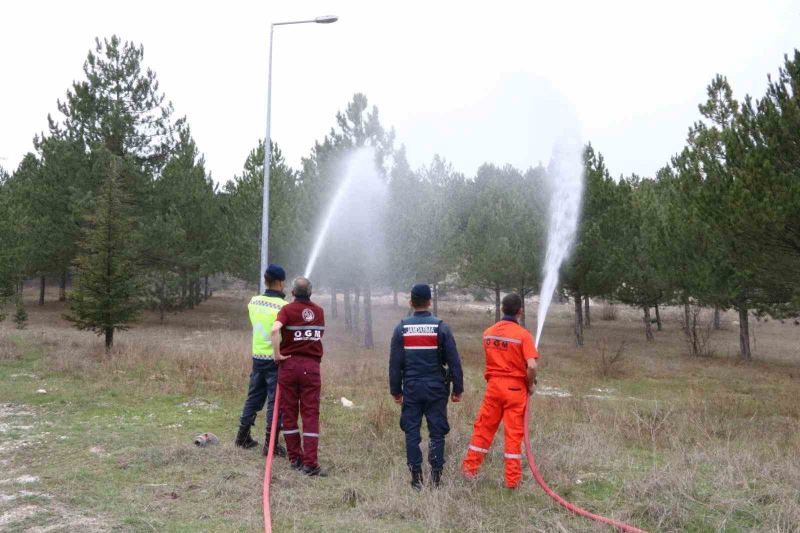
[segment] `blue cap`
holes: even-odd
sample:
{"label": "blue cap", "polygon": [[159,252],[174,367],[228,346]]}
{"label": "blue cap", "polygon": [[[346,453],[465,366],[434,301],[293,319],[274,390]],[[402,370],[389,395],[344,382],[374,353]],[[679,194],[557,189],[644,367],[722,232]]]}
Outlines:
{"label": "blue cap", "polygon": [[265,276],[268,276],[273,279],[283,281],[287,278],[284,269],[280,265],[274,264],[269,264],[265,272]]}
{"label": "blue cap", "polygon": [[412,287],[411,293],[411,297],[422,300],[431,300],[432,297],[430,287],[428,284],[417,284]]}

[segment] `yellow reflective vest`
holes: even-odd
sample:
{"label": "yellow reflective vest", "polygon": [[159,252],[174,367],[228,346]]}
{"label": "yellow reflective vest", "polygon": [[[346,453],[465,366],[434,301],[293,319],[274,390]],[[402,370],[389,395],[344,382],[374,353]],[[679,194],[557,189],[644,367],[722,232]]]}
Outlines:
{"label": "yellow reflective vest", "polygon": [[271,359],[274,353],[270,334],[274,323],[281,308],[288,303],[281,298],[273,296],[257,295],[252,298],[248,305],[249,316],[252,326],[252,357],[258,359]]}

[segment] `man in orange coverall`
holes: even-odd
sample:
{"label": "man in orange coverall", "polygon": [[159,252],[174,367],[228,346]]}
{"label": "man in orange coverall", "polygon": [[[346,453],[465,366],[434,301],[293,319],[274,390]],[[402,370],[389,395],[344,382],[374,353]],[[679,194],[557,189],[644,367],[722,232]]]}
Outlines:
{"label": "man in orange coverall", "polygon": [[524,432],[524,413],[527,403],[528,395],[533,393],[535,384],[538,354],[532,335],[518,323],[522,313],[522,300],[520,296],[512,293],[504,297],[502,302],[503,318],[485,331],[483,337],[486,361],[485,377],[487,386],[481,407],[475,423],[467,454],[462,465],[462,471],[467,478],[472,479],[477,475],[480,466],[488,452],[499,424],[503,421],[505,436],[505,486],[511,489],[517,488],[522,480],[521,463],[522,456],[521,443]]}

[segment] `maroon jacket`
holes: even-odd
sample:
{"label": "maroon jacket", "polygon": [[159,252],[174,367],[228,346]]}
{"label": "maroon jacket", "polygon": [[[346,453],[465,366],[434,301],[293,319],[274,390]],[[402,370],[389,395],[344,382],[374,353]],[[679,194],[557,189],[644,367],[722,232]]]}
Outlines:
{"label": "maroon jacket", "polygon": [[323,354],[322,338],[324,334],[325,327],[324,312],[322,308],[306,298],[296,298],[293,302],[286,305],[280,310],[276,319],[284,325],[281,330],[282,338],[279,352],[283,355],[297,355],[321,358]]}

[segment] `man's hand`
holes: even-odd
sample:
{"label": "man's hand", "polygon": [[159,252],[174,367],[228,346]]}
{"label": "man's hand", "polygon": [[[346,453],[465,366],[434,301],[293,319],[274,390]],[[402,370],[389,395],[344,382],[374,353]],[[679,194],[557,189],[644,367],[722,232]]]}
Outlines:
{"label": "man's hand", "polygon": [[278,364],[292,356],[284,356],[279,353],[280,349],[281,341],[281,334],[280,332],[283,325],[280,321],[276,320],[273,325],[270,335],[274,353],[273,357],[274,361]]}
{"label": "man's hand", "polygon": [[459,403],[461,400],[463,392],[462,394],[458,394],[452,393],[451,396],[451,401],[454,403]]}
{"label": "man's hand", "polygon": [[403,402],[403,395],[401,394],[396,394],[398,395],[393,395],[393,400],[394,398],[395,403],[400,404],[404,403]]}
{"label": "man's hand", "polygon": [[527,381],[528,394],[531,395],[534,393],[535,387],[537,383],[537,370],[538,366],[535,358],[527,359],[527,376],[526,383]]}
{"label": "man's hand", "polygon": [[536,375],[534,373],[533,379],[528,381],[527,386],[528,394],[529,396],[533,395],[536,387],[537,383]]}

